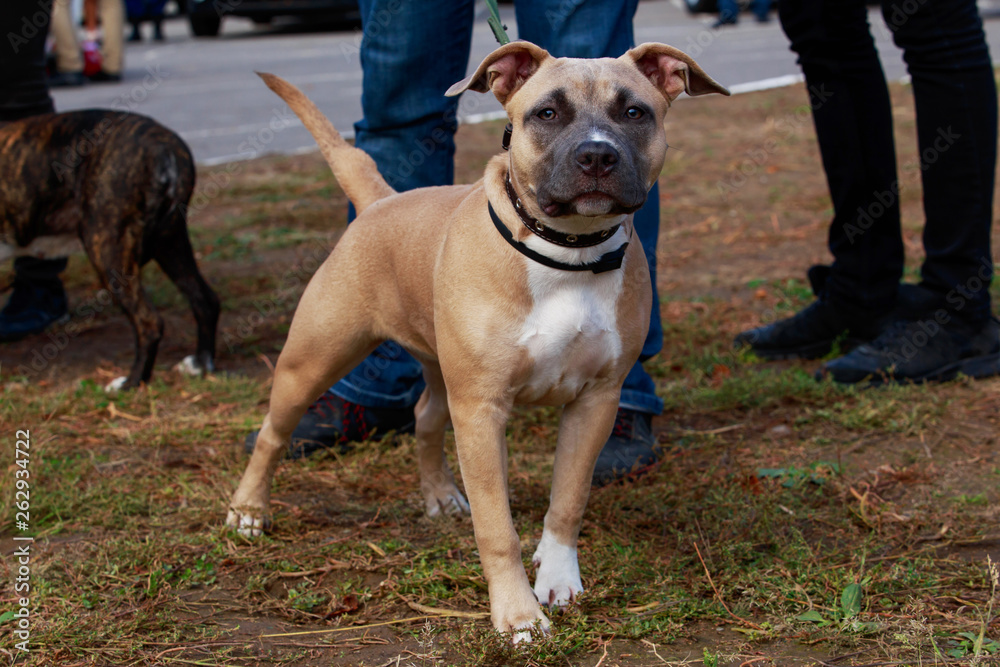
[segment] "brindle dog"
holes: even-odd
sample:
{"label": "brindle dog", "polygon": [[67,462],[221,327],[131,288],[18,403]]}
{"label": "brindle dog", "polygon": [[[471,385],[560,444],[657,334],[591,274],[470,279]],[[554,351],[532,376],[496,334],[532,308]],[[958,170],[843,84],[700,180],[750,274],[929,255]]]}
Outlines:
{"label": "brindle dog", "polygon": [[199,271],[187,232],[187,211],[196,178],[192,153],[180,137],[150,118],[130,113],[97,109],[36,116],[0,125],[0,216],[0,259],[25,255],[50,258],[65,256],[82,245],[105,287],[113,293],[134,328],[136,356],[129,374],[107,385],[109,391],[135,387],[150,379],[164,323],[146,296],[141,283],[140,268],[153,258],[189,301],[197,324],[197,352],[181,362],[181,370],[197,373],[213,370],[220,301]]}

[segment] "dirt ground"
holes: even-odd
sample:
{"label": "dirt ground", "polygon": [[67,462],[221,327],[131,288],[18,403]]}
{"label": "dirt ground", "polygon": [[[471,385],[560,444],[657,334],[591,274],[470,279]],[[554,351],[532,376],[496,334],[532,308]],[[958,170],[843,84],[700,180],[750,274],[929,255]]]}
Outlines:
{"label": "dirt ground", "polygon": [[[731,351],[729,341],[741,330],[791,313],[810,301],[805,269],[831,260],[824,244],[831,211],[804,90],[796,86],[762,93],[678,102],[667,119],[668,156],[660,181],[661,216],[657,278],[665,327],[664,352],[647,364],[668,407],[653,424],[665,454],[661,466],[633,482],[595,491],[580,542],[586,594],[578,607],[554,616],[553,639],[516,652],[490,634],[484,585],[467,518],[436,524],[420,517],[415,470],[399,460],[412,454],[412,439],[280,468],[275,489],[279,528],[263,544],[246,544],[220,528],[227,498],[246,460],[238,444],[265,414],[269,379],[300,293],[345,226],[346,200],[317,153],[202,168],[190,224],[201,267],[223,300],[216,377],[188,381],[170,368],[194,347],[193,321],[181,297],[154,265],[142,277],[167,326],[152,385],[110,402],[98,389],[132,363],[132,336],[125,318],[106,298],[84,257],[74,256],[65,277],[72,313],[81,330],[49,360],[44,353],[59,331],[0,346],[4,433],[31,425],[41,449],[37,557],[47,582],[37,628],[42,644],[18,665],[425,665],[440,664],[699,665],[867,665],[987,664],[1000,636],[986,558],[1000,559],[997,435],[1000,379],[870,391],[842,391],[810,379],[819,362],[760,363]],[[510,429],[512,502],[528,555],[544,512],[556,413],[522,411]],[[909,280],[915,281],[922,252],[919,174],[910,90],[893,88]],[[471,183],[499,148],[502,122],[460,128],[457,180]],[[865,608],[848,614],[845,594],[853,582],[865,589]],[[7,555],[14,511],[5,503],[0,528]]]}

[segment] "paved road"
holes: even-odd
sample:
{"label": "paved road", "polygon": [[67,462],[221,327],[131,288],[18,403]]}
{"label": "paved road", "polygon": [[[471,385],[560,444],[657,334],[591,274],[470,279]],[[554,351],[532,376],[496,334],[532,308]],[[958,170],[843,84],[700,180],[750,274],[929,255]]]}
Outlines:
{"label": "paved road", "polygon": [[[219,39],[192,39],[184,18],[168,21],[166,43],[128,45],[124,82],[53,91],[58,110],[94,107],[128,108],[152,116],[177,131],[189,142],[199,163],[213,164],[275,152],[287,153],[314,150],[313,141],[280,100],[267,89],[252,72],[259,70],[277,73],[303,88],[345,134],[351,135],[352,123],[360,118],[361,73],[358,54],[361,32],[355,27],[325,30],[292,22],[260,29],[246,19],[226,18]],[[649,0],[641,4],[636,20],[636,41],[661,41],[684,49],[723,84],[742,91],[758,82],[800,74],[777,21],[761,26],[746,18],[738,27],[713,31],[710,16],[691,17],[673,0]],[[879,13],[872,11],[871,20],[888,76],[895,80],[905,75],[905,68]],[[473,119],[502,112],[492,97],[468,92],[461,101],[460,118]],[[482,13],[476,22],[470,68],[474,68],[496,45]],[[986,19],[988,37],[994,54],[1000,57],[1000,16]],[[512,35],[516,32],[511,5],[500,8]]]}

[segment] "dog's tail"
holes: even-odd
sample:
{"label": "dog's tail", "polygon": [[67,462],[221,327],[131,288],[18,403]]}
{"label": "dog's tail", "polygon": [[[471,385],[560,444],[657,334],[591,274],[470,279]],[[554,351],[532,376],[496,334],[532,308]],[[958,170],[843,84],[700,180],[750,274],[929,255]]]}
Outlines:
{"label": "dog's tail", "polygon": [[268,73],[257,72],[267,86],[285,101],[313,136],[339,183],[359,213],[377,200],[387,197],[395,192],[378,172],[375,162],[368,154],[346,142],[329,120],[300,89],[279,77]]}

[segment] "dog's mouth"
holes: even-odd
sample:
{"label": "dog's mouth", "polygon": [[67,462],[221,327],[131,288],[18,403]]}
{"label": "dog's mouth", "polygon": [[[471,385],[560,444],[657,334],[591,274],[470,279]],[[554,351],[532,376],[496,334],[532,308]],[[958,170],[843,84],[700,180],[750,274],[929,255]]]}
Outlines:
{"label": "dog's mouth", "polygon": [[595,217],[628,214],[638,210],[645,201],[634,202],[624,201],[614,195],[595,189],[574,196],[563,201],[553,198],[547,202],[539,201],[539,206],[548,217],[556,218],[571,215],[578,215],[588,217]]}

